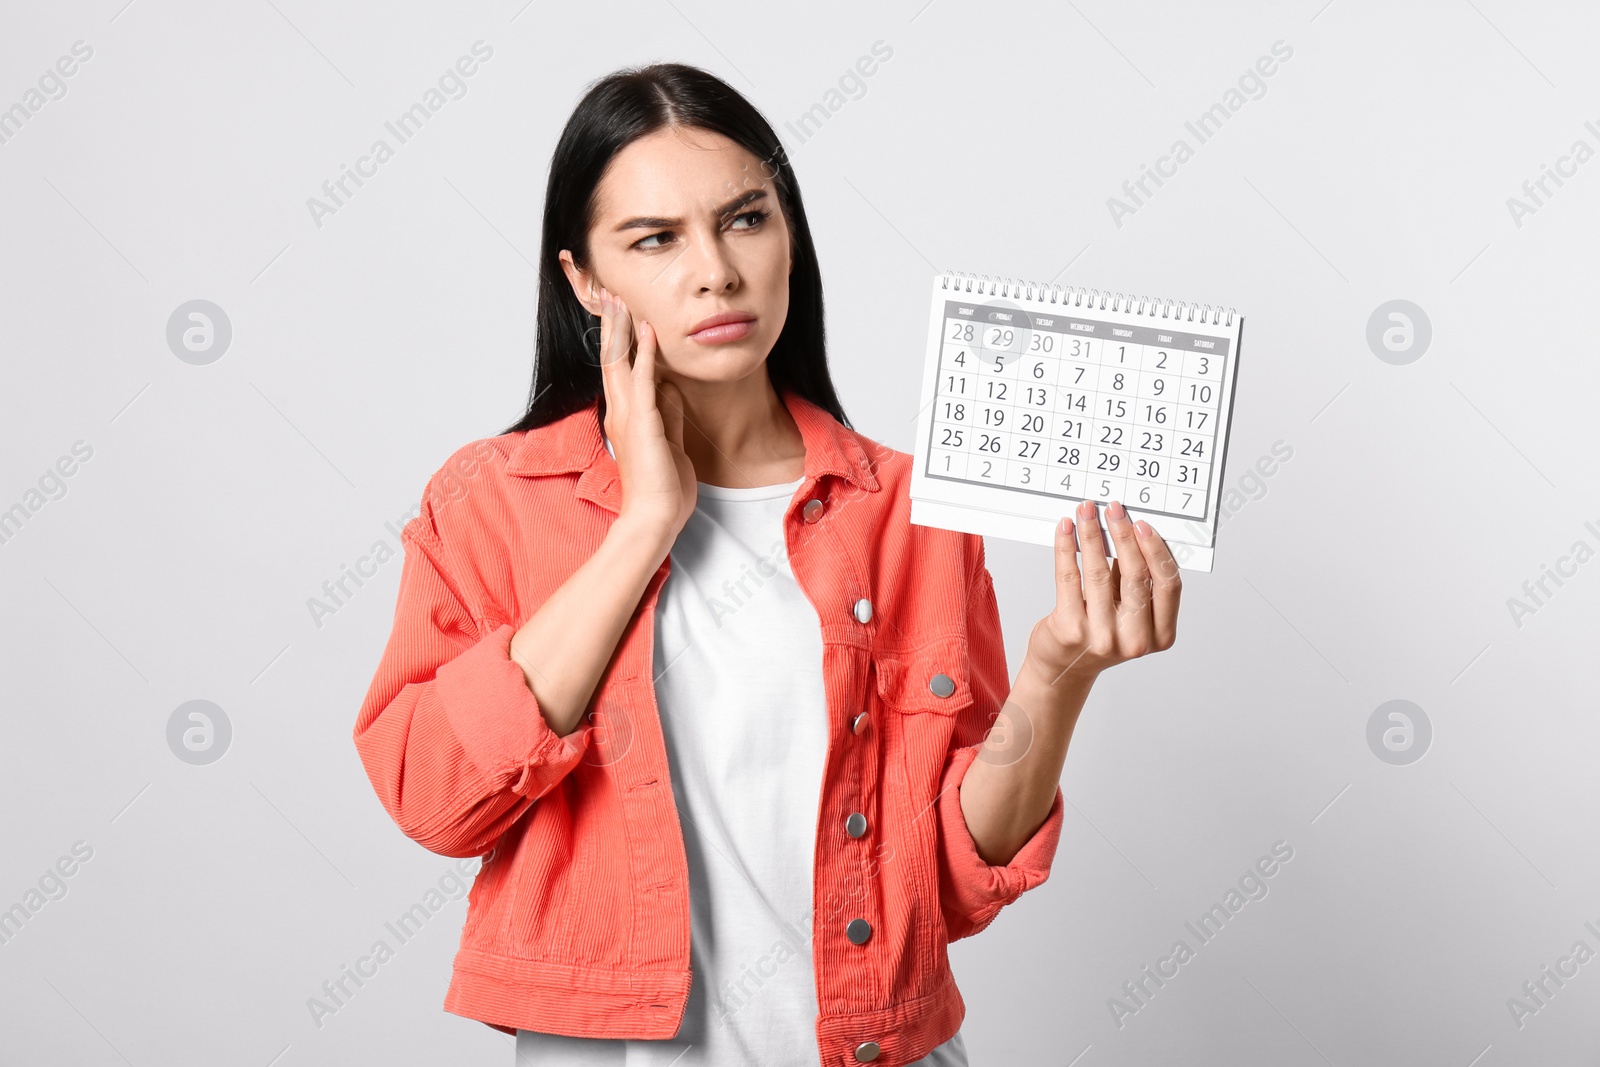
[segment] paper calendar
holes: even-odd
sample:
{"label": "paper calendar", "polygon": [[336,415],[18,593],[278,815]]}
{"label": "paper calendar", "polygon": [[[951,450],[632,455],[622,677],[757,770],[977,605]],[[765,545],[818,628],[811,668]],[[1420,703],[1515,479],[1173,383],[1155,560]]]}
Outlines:
{"label": "paper calendar", "polygon": [[1119,499],[1134,520],[1145,519],[1165,540],[1182,568],[1211,571],[1243,319],[1233,309],[947,271],[933,280],[911,495],[911,522],[1052,546],[1055,524],[1086,498],[1103,505]]}

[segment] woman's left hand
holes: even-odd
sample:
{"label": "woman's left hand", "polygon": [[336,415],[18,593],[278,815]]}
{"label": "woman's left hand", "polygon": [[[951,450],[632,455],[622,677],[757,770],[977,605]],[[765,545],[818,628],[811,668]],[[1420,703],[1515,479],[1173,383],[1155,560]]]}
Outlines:
{"label": "woman's left hand", "polygon": [[1053,611],[1035,625],[1030,635],[1026,663],[1050,685],[1064,677],[1090,681],[1109,666],[1169,648],[1174,642],[1181,587],[1178,566],[1162,538],[1145,522],[1131,523],[1120,502],[1113,501],[1105,510],[1117,557],[1108,559],[1094,502],[1086,501],[1079,506],[1077,524],[1064,517],[1057,527],[1055,545],[1056,601]]}

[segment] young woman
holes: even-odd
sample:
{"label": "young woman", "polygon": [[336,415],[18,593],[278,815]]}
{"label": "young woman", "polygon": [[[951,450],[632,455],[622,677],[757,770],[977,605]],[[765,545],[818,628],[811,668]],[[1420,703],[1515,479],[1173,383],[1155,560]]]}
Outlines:
{"label": "young woman", "polygon": [[729,85],[694,67],[658,63],[596,82],[570,117],[554,153],[546,192],[533,388],[526,416],[507,432],[463,446],[430,481],[418,516],[404,527],[405,561],[393,631],[355,725],[354,740],[380,801],[406,835],[444,856],[482,856],[444,1007],[516,1036],[520,1061],[558,1066],[964,1064],[963,1003],[949,970],[947,943],[981,931],[1005,905],[1047,878],[1063,818],[1059,780],[1072,728],[1095,677],[1109,666],[1172,645],[1181,587],[1163,540],[1112,502],[1106,512],[1117,559],[1109,559],[1094,502],[1062,521],[1055,546],[1055,609],[1035,626],[1013,684],[981,537],[909,524],[910,458],[850,429],[827,373],[820,273],[795,174],[769,124]]}

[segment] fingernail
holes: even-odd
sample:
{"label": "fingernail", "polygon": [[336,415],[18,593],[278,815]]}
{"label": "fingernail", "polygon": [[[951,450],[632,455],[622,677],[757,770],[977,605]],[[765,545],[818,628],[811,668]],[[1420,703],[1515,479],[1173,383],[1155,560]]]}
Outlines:
{"label": "fingernail", "polygon": [[1107,510],[1108,516],[1115,520],[1122,520],[1126,519],[1126,512],[1119,500],[1113,500]]}
{"label": "fingernail", "polygon": [[1137,531],[1144,536],[1148,536],[1153,532],[1149,523],[1143,520],[1140,520],[1134,524]]}

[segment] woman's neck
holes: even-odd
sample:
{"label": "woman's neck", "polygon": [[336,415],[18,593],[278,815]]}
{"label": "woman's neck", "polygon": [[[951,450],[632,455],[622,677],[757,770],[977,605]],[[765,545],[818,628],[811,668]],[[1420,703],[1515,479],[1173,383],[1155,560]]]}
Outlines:
{"label": "woman's neck", "polygon": [[803,475],[805,450],[803,439],[791,415],[773,387],[764,366],[741,381],[708,383],[673,379],[684,397],[684,448],[695,469],[697,480],[712,485],[732,487],[752,487],[793,481]]}

